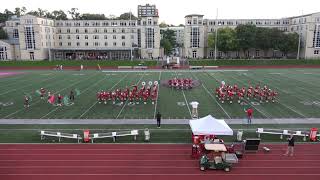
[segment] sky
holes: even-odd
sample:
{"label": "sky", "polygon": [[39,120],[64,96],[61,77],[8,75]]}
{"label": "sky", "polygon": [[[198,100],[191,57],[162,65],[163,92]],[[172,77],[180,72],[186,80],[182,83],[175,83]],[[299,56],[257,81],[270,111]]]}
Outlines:
{"label": "sky", "polygon": [[218,11],[218,18],[223,19],[238,19],[281,18],[301,15],[320,11],[320,0],[240,0],[4,0],[1,2],[0,11],[3,12],[5,8],[13,11],[15,7],[26,7],[28,11],[35,10],[39,8],[48,10],[50,11],[63,9],[66,12],[74,7],[79,9],[80,13],[94,13],[98,14],[102,13],[107,16],[112,15],[118,16],[123,13],[132,11],[135,16],[137,13],[137,6],[147,4],[155,4],[159,10],[160,22],[164,22],[175,25],[184,24],[184,16],[190,14],[201,14],[208,19],[215,19]]}

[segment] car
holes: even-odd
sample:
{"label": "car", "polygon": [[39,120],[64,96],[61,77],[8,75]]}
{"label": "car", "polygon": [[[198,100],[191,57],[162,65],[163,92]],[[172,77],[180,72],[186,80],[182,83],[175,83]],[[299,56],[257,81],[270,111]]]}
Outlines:
{"label": "car", "polygon": [[227,172],[229,172],[232,166],[232,164],[231,163],[227,163],[222,157],[223,156],[215,156],[211,161],[207,155],[203,155],[200,159],[200,169],[201,171],[205,171],[206,169],[210,169],[223,170]]}

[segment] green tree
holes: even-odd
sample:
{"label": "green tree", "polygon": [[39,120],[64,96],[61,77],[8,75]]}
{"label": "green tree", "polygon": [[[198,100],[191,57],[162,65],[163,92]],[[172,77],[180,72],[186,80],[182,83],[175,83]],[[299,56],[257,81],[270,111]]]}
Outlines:
{"label": "green tree", "polygon": [[19,17],[25,15],[26,11],[27,11],[26,7],[21,7],[23,8],[16,7],[14,13],[16,15]]}
{"label": "green tree", "polygon": [[299,35],[297,33],[293,33],[285,34],[287,33],[282,33],[278,47],[280,51],[282,51],[285,55],[286,57],[289,52],[296,52],[297,50],[299,38]]}
{"label": "green tree", "polygon": [[67,20],[67,18],[68,20],[67,15],[64,11],[60,10],[58,11],[56,10],[52,12],[53,19],[60,20]]}
{"label": "green tree", "polygon": [[117,18],[120,20],[130,20],[130,14],[131,16],[131,20],[137,20],[138,18],[133,15],[132,12],[127,12],[122,14]]}
{"label": "green tree", "polygon": [[38,8],[38,15],[41,17],[45,17],[45,16],[47,12],[47,10],[44,10],[40,8]]}
{"label": "green tree", "polygon": [[3,29],[3,28],[0,27],[0,39],[8,39],[8,35],[7,34]]}
{"label": "green tree", "polygon": [[35,16],[39,17],[39,12],[37,11],[32,11],[34,10],[30,11],[26,14]]}
{"label": "green tree", "polygon": [[255,46],[255,47],[264,51],[264,55],[265,57],[267,53],[270,48],[272,48],[271,31],[270,29],[266,28],[257,27],[256,31]]}
{"label": "green tree", "polygon": [[166,55],[170,55],[172,51],[173,48],[176,47],[177,47],[176,42],[176,40],[175,31],[168,29],[166,30],[162,30],[160,31],[162,38],[160,42],[160,46],[165,49],[164,50]]}
{"label": "green tree", "polygon": [[79,20],[80,18],[80,13],[78,12],[78,8],[71,8],[71,10],[67,12],[71,15],[71,16],[73,20]]}
{"label": "green tree", "polygon": [[255,48],[256,36],[256,26],[252,25],[238,25],[236,28],[236,33],[239,44],[239,47],[245,52],[251,48]]}
{"label": "green tree", "polygon": [[165,22],[161,22],[159,25],[160,28],[165,28],[169,26],[165,23]]}
{"label": "green tree", "polygon": [[[237,38],[236,32],[234,29],[228,28],[220,28],[219,30],[218,28],[217,44],[217,48],[218,50],[224,52],[226,55],[228,51],[234,51],[239,49],[239,46]],[[215,48],[215,32],[208,35],[208,46],[211,48]]]}
{"label": "green tree", "polygon": [[87,13],[80,15],[79,19],[80,18],[82,20],[105,20],[107,19],[104,14],[94,14]]}
{"label": "green tree", "polygon": [[273,28],[269,30],[271,31],[270,32],[271,48],[274,50],[280,50],[280,44],[282,40],[281,39],[283,32],[278,29],[274,28]]}

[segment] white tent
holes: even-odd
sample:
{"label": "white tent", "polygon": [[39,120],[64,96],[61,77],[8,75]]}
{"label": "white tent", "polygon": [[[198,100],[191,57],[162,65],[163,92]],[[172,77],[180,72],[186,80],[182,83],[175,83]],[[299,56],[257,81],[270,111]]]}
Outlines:
{"label": "white tent", "polygon": [[200,119],[192,120],[191,119],[189,123],[191,128],[194,135],[233,135],[233,130],[228,126],[224,120],[218,120],[214,118],[210,115]]}

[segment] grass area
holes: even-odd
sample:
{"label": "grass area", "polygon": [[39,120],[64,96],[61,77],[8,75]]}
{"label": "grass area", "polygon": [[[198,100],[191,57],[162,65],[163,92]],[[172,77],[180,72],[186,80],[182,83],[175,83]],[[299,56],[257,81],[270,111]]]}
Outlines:
{"label": "grass area", "polygon": [[266,65],[270,66],[275,65],[273,66],[284,65],[320,65],[320,60],[265,60],[261,59],[253,60],[245,60],[241,59],[233,60],[216,60],[216,61],[211,59],[209,60],[196,60],[194,59],[189,61],[189,64],[195,66],[255,66]]}
{"label": "grass area", "polygon": [[[133,141],[132,137],[121,137],[117,139],[117,143],[144,143],[144,138],[143,129],[148,128],[151,133],[151,143],[191,143],[191,131],[188,125],[162,125],[162,129],[155,128],[155,125],[2,125],[0,128],[0,143],[38,143],[43,142],[50,143],[57,142],[58,139],[52,138],[40,141],[40,131],[43,130],[58,131],[68,133],[76,133],[82,135],[84,129],[90,129],[91,133],[108,132],[125,130],[136,129],[140,129],[140,134],[137,139],[137,141]],[[309,130],[310,127],[320,127],[320,125],[307,125],[301,124],[297,125],[289,124],[285,124],[281,125],[254,125],[250,126],[244,125],[233,125],[229,126],[234,130],[234,136],[220,136],[227,142],[233,142],[236,138],[237,129],[240,129],[244,131],[243,138],[255,138],[258,136],[255,132],[256,128],[260,127],[269,128],[273,128],[299,130]],[[262,142],[285,142],[285,137],[282,141],[278,135],[261,135]],[[112,139],[97,140],[97,143],[112,143]],[[75,143],[75,140],[67,140],[63,139],[62,143]],[[298,137],[296,141],[303,142],[302,138]]]}
{"label": "grass area", "polygon": [[[209,114],[217,118],[224,119],[232,118],[237,119],[245,119],[244,106],[237,103],[232,104],[219,102],[214,96],[214,89],[219,85],[222,80],[230,84],[238,84],[238,86],[245,86],[259,84],[263,85],[265,84],[279,92],[279,98],[277,103],[266,103],[260,104],[254,100],[247,101],[254,107],[254,118],[320,118],[320,94],[318,90],[320,86],[316,83],[320,81],[320,70],[316,69],[260,69],[262,70],[226,71],[219,70],[215,71],[152,71],[130,72],[67,71],[25,71],[25,73],[7,77],[0,77],[0,119],[7,119],[91,119],[153,119],[155,111],[160,111],[164,119],[191,119],[189,103],[193,101],[199,101],[199,116],[203,117]],[[108,103],[110,104],[98,104],[96,98],[96,93],[102,89],[109,90],[122,89],[133,84],[140,84],[144,81],[147,82],[151,81],[171,79],[175,77],[184,78],[191,78],[200,80],[202,85],[191,90],[173,90],[160,85],[158,102],[153,106],[150,101],[146,105],[142,103],[138,105],[130,106],[127,102],[123,105]],[[81,92],[79,96],[76,96],[75,104],[71,106],[56,107],[41,99],[35,91],[43,87],[53,93],[68,96],[71,89],[77,89]],[[26,109],[23,106],[25,94],[31,95],[32,99],[30,108]]]}
{"label": "grass area", "polygon": [[58,65],[69,66],[80,66],[81,64],[87,67],[88,66],[92,66],[96,67],[98,63],[101,66],[136,66],[140,65],[149,66],[153,66],[157,65],[157,61],[148,61],[136,60],[132,61],[126,60],[106,60],[102,61],[92,60],[60,60],[50,61],[46,60],[44,61],[0,61],[0,66],[15,67],[28,67],[35,66],[39,67],[44,66],[54,66]]}

